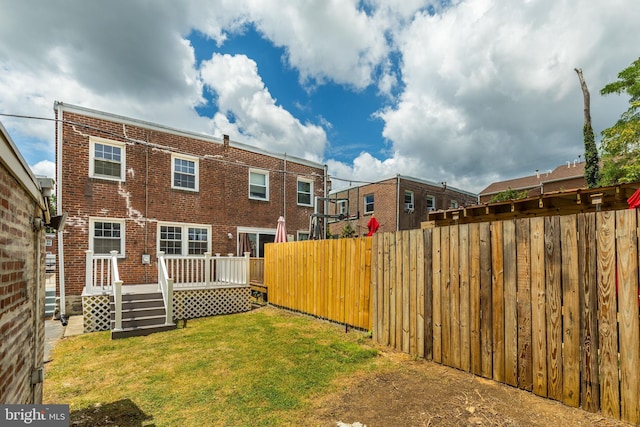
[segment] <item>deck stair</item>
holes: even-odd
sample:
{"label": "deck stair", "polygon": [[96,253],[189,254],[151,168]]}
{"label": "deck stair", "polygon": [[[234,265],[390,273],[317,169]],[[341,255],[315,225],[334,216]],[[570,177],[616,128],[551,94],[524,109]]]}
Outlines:
{"label": "deck stair", "polygon": [[176,324],[165,324],[166,313],[161,292],[147,292],[145,293],[126,293],[122,295],[122,330],[118,331],[114,330],[115,324],[115,309],[113,297],[110,298],[111,310],[111,333],[112,339],[122,338],[136,336],[144,336],[152,333],[172,330],[176,328]]}

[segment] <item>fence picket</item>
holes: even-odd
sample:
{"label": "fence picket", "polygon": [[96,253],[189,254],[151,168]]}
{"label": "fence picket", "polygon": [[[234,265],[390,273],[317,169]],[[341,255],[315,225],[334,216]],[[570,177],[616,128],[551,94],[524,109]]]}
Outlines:
{"label": "fence picket", "polygon": [[424,229],[423,234],[424,271],[424,280],[423,284],[424,288],[424,357],[428,360],[433,360],[433,291],[432,284],[434,279],[433,262],[433,254],[431,249],[433,244],[433,229]]}
{"label": "fence picket", "polygon": [[504,382],[505,378],[505,340],[504,342],[505,328],[504,295],[504,263],[503,250],[504,246],[503,235],[503,226],[502,222],[495,221],[490,224],[491,229],[492,281],[492,313],[493,349],[493,371],[492,378],[497,381]]}
{"label": "fence picket", "polygon": [[576,216],[567,215],[560,218],[560,226],[562,242],[561,248],[562,264],[562,292],[563,314],[563,403],[568,406],[579,407],[580,376],[579,321],[580,315],[578,278],[577,271],[578,267]]}
{"label": "fence picket", "polygon": [[[470,335],[471,371],[477,375],[482,375],[481,337],[481,316],[480,293],[480,229],[478,223],[469,224],[470,246]],[[435,295],[434,297],[434,305],[435,303]]]}
{"label": "fence picket", "polygon": [[503,222],[504,260],[504,271],[503,275],[504,287],[505,336],[504,334],[505,346],[505,382],[510,385],[514,386],[518,386],[518,363],[517,340],[518,325],[517,322],[517,271],[515,220],[509,220]]}
{"label": "fence picket", "polygon": [[433,324],[433,349],[432,360],[438,363],[442,363],[442,286],[441,245],[441,228],[435,228],[432,232],[432,266],[433,270],[432,293],[432,304],[433,310],[432,314]]}
{"label": "fence picket", "polygon": [[518,318],[518,384],[520,388],[531,391],[533,386],[532,363],[531,287],[531,279],[530,226],[529,219],[516,219],[517,271],[517,296]]}
{"label": "fence picket", "polygon": [[582,356],[581,361],[581,400],[580,405],[583,409],[593,412],[599,411],[599,385],[598,364],[597,299],[596,248],[595,213],[578,214],[578,247],[580,308],[581,313],[580,324],[580,345]]}
{"label": "fence picket", "polygon": [[469,273],[469,229],[468,224],[459,225],[459,269],[460,273],[459,277],[460,289],[460,368],[466,371],[470,371],[471,367],[470,330],[470,302]]}
{"label": "fence picket", "polygon": [[492,378],[492,350],[493,346],[492,325],[492,313],[491,278],[492,274],[491,263],[491,239],[489,223],[480,223],[480,296],[481,316],[480,320],[481,344],[482,376],[488,378]]}
{"label": "fence picket", "polygon": [[620,370],[621,416],[623,420],[636,424],[640,423],[639,403],[640,371],[640,351],[638,340],[640,335],[638,317],[638,268],[637,223],[636,210],[616,211],[616,226],[617,234],[616,243],[618,263],[618,302],[620,353]]}
{"label": "fence picket", "polygon": [[560,217],[545,217],[545,282],[547,301],[546,319],[547,327],[547,370],[548,374],[547,389],[549,398],[561,401],[563,396],[562,347],[562,293],[561,280]]}
{"label": "fence picket", "polygon": [[533,379],[533,392],[537,395],[547,397],[547,381],[548,377],[547,368],[547,347],[546,324],[545,264],[544,263],[545,257],[544,234],[544,219],[540,217],[530,219],[531,243],[531,312],[532,336],[532,357]]}

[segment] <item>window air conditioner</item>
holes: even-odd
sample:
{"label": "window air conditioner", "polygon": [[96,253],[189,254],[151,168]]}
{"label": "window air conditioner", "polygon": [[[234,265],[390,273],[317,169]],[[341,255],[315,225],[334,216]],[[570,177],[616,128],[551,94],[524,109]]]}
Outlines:
{"label": "window air conditioner", "polygon": [[405,212],[409,213],[413,213],[414,209],[414,204],[412,203],[406,203],[405,202],[404,207]]}

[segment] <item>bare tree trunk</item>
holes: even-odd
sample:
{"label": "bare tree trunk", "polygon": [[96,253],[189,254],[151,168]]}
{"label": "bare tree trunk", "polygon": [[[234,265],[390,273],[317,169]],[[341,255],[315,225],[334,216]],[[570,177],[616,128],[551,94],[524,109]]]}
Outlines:
{"label": "bare tree trunk", "polygon": [[584,102],[584,122],[585,126],[587,125],[591,126],[590,105],[590,94],[587,86],[585,81],[583,77],[582,69],[576,68],[575,70],[578,75],[582,90],[583,94]]}
{"label": "bare tree trunk", "polygon": [[585,153],[585,161],[586,161],[584,174],[587,185],[589,188],[593,188],[599,185],[600,178],[599,167],[599,159],[597,147],[595,142],[595,138],[591,123],[590,106],[590,95],[582,73],[582,69],[576,68],[575,70],[578,75],[583,94],[584,102],[584,120],[583,133]]}

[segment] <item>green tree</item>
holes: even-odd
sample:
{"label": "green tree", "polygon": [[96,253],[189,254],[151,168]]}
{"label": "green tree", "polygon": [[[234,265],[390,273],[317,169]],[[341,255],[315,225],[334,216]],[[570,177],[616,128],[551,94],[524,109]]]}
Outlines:
{"label": "green tree", "polygon": [[630,107],[612,127],[605,129],[602,133],[601,149],[603,166],[602,170],[601,185],[611,185],[617,183],[633,182],[640,181],[640,57],[631,64],[631,65],[620,72],[616,81],[608,84],[601,90],[601,95],[618,94],[625,93],[630,96]]}
{"label": "green tree", "polygon": [[495,196],[491,198],[489,202],[492,203],[510,200],[514,200],[526,198],[528,194],[528,190],[524,190],[519,192],[516,190],[510,188],[500,192],[495,195]]}

